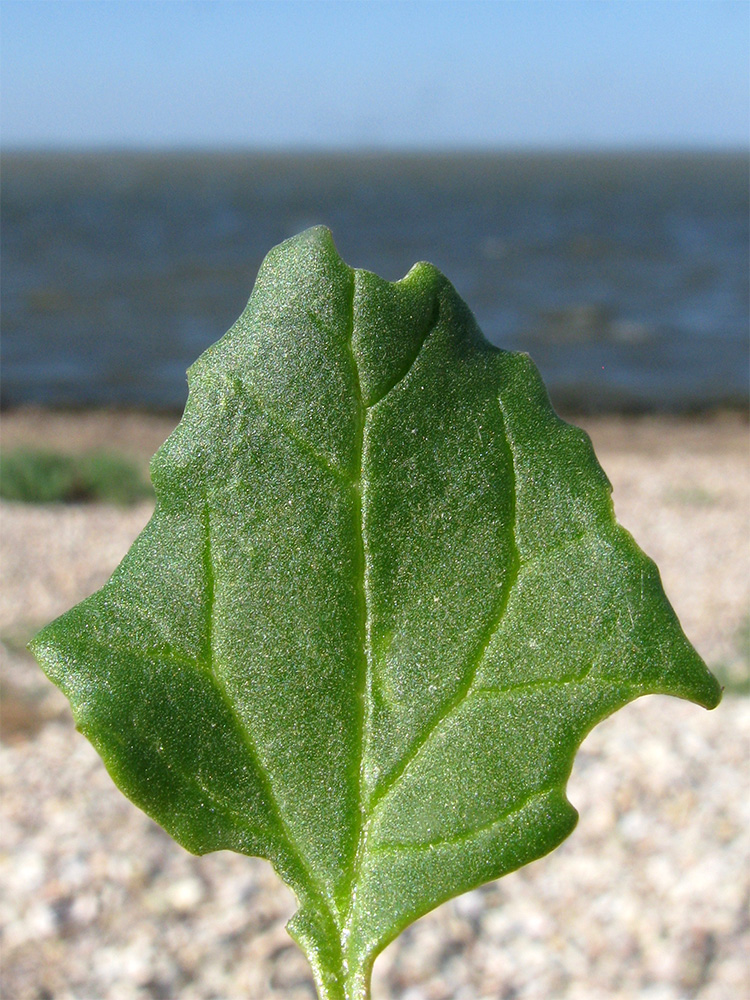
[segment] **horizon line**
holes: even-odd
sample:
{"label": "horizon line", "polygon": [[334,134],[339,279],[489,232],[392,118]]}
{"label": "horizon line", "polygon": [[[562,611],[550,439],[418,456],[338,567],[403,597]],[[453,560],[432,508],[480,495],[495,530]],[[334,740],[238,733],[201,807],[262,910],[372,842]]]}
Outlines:
{"label": "horizon line", "polygon": [[561,155],[710,155],[714,154],[744,156],[750,156],[750,143],[703,144],[673,143],[584,144],[540,143],[494,145],[482,144],[458,144],[438,146],[418,145],[383,145],[379,144],[335,145],[300,144],[276,145],[229,143],[204,144],[176,143],[48,143],[5,143],[0,144],[0,155],[67,155],[112,154],[116,155],[141,154],[208,155],[327,156],[402,156]]}

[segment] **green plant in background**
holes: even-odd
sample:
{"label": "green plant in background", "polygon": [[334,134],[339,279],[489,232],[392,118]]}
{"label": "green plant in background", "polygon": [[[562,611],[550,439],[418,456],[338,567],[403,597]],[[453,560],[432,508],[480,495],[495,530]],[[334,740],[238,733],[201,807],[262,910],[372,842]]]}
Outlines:
{"label": "green plant in background", "polygon": [[105,452],[95,452],[79,455],[63,455],[42,450],[19,449],[0,456],[0,497],[5,500],[32,503],[55,503],[98,502],[128,505],[152,495],[152,489],[134,465],[123,457]]}
{"label": "green plant in background", "polygon": [[577,747],[597,722],[639,695],[667,692],[713,708],[720,688],[685,637],[661,588],[658,571],[614,519],[609,484],[584,433],[557,418],[531,360],[489,346],[453,287],[434,267],[420,263],[396,284],[343,264],[326,229],[315,228],[275,248],[266,259],[247,308],[234,327],[193,365],[185,417],[151,463],[157,501],[152,519],[106,587],[40,632],[31,645],[45,671],[70,699],[79,729],[94,743],[119,787],[193,853],[227,849],[268,858],[301,904],[288,929],[309,957],[321,999],[367,998],[373,958],[402,928],[444,900],[516,869],[553,849],[573,830],[577,815],[564,793]]}
{"label": "green plant in background", "polygon": [[743,619],[735,632],[733,646],[733,656],[726,662],[717,663],[714,667],[715,674],[721,683],[724,694],[739,696],[745,696],[750,695],[750,614]]}

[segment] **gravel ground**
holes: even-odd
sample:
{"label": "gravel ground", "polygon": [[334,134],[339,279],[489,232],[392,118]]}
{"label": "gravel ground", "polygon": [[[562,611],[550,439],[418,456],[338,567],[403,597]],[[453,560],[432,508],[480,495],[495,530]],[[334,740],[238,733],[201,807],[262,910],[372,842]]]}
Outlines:
{"label": "gravel ground", "polygon": [[[0,901],[1,997],[11,1000],[311,1000],[315,995],[304,960],[283,930],[295,902],[266,863],[224,853],[194,859],[116,791],[92,747],[74,730],[65,701],[19,648],[31,630],[102,584],[149,516],[148,505],[124,511],[103,507],[37,508],[2,505],[0,627],[4,645],[0,787],[4,817],[0,863],[5,893]],[[582,816],[577,831],[556,852],[531,866],[440,907],[407,930],[375,963],[374,1000],[638,1000],[738,1000],[750,996],[750,699],[729,694],[713,713],[672,699],[642,698],[596,728],[580,751],[568,792]],[[661,567],[665,588],[697,649],[734,689],[748,682],[747,636],[750,602],[750,461],[746,423],[734,418],[700,421],[611,419],[585,422],[613,484],[618,516]],[[28,416],[4,419],[4,445],[46,440],[88,447],[111,441],[116,418]],[[151,448],[157,423],[134,419],[126,440]]]}

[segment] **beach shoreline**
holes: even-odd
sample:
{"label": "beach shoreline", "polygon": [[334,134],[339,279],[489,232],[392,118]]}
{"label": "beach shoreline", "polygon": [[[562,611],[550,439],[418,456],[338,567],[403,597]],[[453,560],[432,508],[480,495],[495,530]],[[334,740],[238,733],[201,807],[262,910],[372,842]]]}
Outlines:
{"label": "beach shoreline", "polygon": [[[144,461],[152,455],[176,426],[181,416],[179,412],[161,413],[135,409],[51,409],[30,406],[3,411],[0,415],[0,439],[5,450],[23,447],[57,450],[73,453],[104,448],[119,451]],[[562,419],[582,427],[591,437],[596,451],[663,453],[679,450],[747,453],[750,448],[750,425],[748,412],[740,410],[719,410],[693,414],[646,413],[642,414],[601,413],[597,415],[561,412]]]}

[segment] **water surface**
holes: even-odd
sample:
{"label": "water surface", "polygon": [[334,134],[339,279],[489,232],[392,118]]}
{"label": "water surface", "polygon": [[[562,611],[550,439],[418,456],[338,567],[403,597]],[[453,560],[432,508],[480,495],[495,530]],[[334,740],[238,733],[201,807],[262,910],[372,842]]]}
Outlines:
{"label": "water surface", "polygon": [[232,324],[245,305],[262,257],[273,245],[314,223],[329,224],[344,260],[394,280],[404,275],[416,260],[429,259],[445,272],[471,307],[487,337],[500,347],[528,350],[537,361],[558,406],[583,410],[648,409],[680,411],[746,403],[748,396],[748,159],[742,155],[390,155],[122,154],[7,154],[2,161],[2,340],[4,405],[131,405],[161,409],[180,409],[186,397],[185,368]]}

